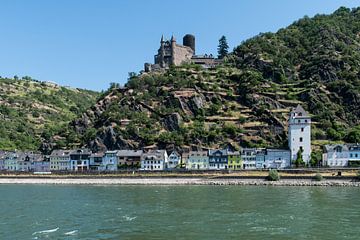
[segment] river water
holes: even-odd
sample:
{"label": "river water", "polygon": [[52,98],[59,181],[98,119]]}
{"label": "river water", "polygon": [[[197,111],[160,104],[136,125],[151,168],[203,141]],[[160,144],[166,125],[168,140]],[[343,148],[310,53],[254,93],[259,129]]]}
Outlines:
{"label": "river water", "polygon": [[0,239],[157,239],[360,239],[360,188],[320,187],[292,187],[218,186],[87,186],[55,185],[0,185]]}

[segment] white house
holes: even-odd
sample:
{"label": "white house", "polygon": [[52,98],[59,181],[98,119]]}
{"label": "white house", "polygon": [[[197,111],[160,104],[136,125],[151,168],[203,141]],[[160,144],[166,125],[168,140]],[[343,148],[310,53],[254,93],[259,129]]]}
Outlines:
{"label": "white house", "polygon": [[291,161],[296,161],[298,152],[301,151],[303,160],[305,164],[309,163],[311,155],[311,119],[308,113],[299,105],[290,112],[289,120],[288,135],[288,140],[289,148],[291,152]]}
{"label": "white house", "polygon": [[173,169],[174,168],[179,167],[179,166],[181,162],[181,156],[178,152],[174,150],[175,151],[172,151],[168,158],[168,162],[166,167],[169,169]]}
{"label": "white house", "polygon": [[243,148],[241,151],[241,158],[243,161],[243,165],[244,169],[256,169],[256,154],[258,150],[255,148]]}
{"label": "white house", "polygon": [[280,149],[267,149],[266,152],[265,159],[265,163],[267,168],[276,169],[280,169],[289,168],[291,165],[291,155],[290,150]]}
{"label": "white house", "polygon": [[152,150],[148,152],[143,154],[141,158],[141,170],[154,171],[164,170],[166,165],[168,161],[168,156],[166,150]]}
{"label": "white house", "polygon": [[323,149],[323,164],[324,166],[333,167],[348,167],[346,166],[355,167],[359,167],[360,165],[360,144],[335,144],[331,145],[325,145]]}
{"label": "white house", "polygon": [[205,170],[209,169],[209,162],[208,151],[190,151],[186,163],[186,169],[193,170]]}

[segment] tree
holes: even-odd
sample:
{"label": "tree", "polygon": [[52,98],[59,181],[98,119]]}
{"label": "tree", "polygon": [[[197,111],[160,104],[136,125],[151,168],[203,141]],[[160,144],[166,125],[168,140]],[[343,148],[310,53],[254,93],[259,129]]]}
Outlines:
{"label": "tree", "polygon": [[304,165],[303,157],[302,156],[303,151],[301,148],[297,153],[297,157],[294,163],[295,163],[295,165],[297,168]]}
{"label": "tree", "polygon": [[311,157],[310,162],[311,167],[319,167],[320,165],[320,163],[322,159],[322,152],[320,151],[314,151],[311,153]]}
{"label": "tree", "polygon": [[218,52],[218,57],[219,59],[223,59],[228,53],[229,45],[228,47],[227,41],[225,36],[224,35],[219,39]]}
{"label": "tree", "polygon": [[119,88],[120,86],[120,84],[119,83],[111,82],[110,85],[109,90],[116,89],[114,88]]}

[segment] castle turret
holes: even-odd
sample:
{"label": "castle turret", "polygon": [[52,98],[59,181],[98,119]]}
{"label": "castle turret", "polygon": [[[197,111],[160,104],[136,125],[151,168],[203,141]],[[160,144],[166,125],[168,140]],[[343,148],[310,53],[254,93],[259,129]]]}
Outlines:
{"label": "castle turret", "polygon": [[193,50],[193,54],[195,55],[195,36],[190,34],[186,34],[183,38],[183,45],[189,47]]}
{"label": "castle turret", "polygon": [[291,153],[291,160],[294,161],[297,159],[297,155],[299,151],[302,153],[302,158],[305,164],[309,163],[311,155],[311,119],[307,112],[299,105],[290,112],[289,120],[288,135],[288,140],[289,146]]}

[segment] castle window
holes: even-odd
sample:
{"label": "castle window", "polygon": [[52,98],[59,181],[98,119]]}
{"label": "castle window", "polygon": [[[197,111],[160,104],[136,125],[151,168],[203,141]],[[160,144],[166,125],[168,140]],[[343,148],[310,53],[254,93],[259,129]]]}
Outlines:
{"label": "castle window", "polygon": [[303,142],[303,138],[301,136],[299,140],[301,142]]}
{"label": "castle window", "polygon": [[304,128],[301,128],[301,132],[304,132]]}

